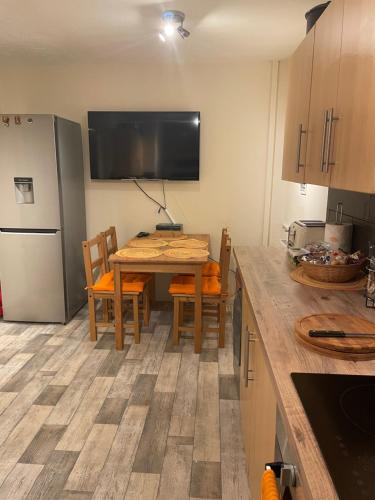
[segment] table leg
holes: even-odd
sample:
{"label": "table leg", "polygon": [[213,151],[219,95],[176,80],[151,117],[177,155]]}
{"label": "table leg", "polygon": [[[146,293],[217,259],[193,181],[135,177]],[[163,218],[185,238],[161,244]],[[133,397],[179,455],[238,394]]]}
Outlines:
{"label": "table leg", "polygon": [[123,332],[123,325],[122,304],[121,279],[120,264],[114,263],[114,291],[115,289],[114,298],[114,304],[115,326],[115,340],[116,350],[123,350],[124,345]]}
{"label": "table leg", "polygon": [[156,275],[155,272],[152,276],[152,278],[149,284],[150,296],[150,306],[153,307],[154,307],[156,302],[155,285]]}
{"label": "table leg", "polygon": [[201,353],[202,337],[202,292],[201,294],[202,286],[202,269],[201,265],[196,266],[195,275],[195,324],[194,347],[195,353]]}

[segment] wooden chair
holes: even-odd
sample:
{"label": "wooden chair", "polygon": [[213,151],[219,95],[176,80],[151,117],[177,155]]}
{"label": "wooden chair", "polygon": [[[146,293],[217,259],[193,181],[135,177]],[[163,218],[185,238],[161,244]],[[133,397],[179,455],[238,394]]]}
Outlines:
{"label": "wooden chair", "polygon": [[[109,257],[114,254],[118,251],[118,246],[116,230],[115,226],[110,226],[107,230],[100,233],[103,239],[104,247],[103,245],[107,272],[112,272],[112,268],[109,261]],[[148,293],[142,295],[142,302],[140,305],[140,309],[143,313],[143,321],[145,326],[149,326],[150,316],[150,305],[151,295],[153,294],[154,286],[154,275],[150,274],[151,279],[148,284]],[[112,311],[111,306],[112,305],[111,301],[103,301],[103,311],[104,317],[107,313],[107,319],[111,316]]]}
{"label": "wooden chair", "polygon": [[[107,271],[105,255],[105,248],[104,239],[100,234],[94,238],[90,240],[82,242],[83,253],[86,276],[88,295],[89,316],[90,330],[90,337],[92,341],[97,341],[97,327],[102,326],[113,326],[113,322],[108,321],[108,310],[103,309],[103,321],[98,321],[96,313],[95,300],[114,301],[114,283],[113,272]],[[124,327],[131,327],[134,333],[135,343],[140,343],[139,297],[143,296],[143,300],[145,304],[149,304],[149,283],[152,277],[146,274],[135,273],[122,275],[122,294],[124,299],[132,301],[133,317],[133,322],[126,322]],[[149,314],[145,315],[145,325],[149,318]],[[95,258],[93,255],[95,251]]]}
{"label": "wooden chair", "polygon": [[[223,228],[222,231],[220,250],[220,255],[219,262],[214,261],[208,262],[202,266],[202,277],[216,276],[220,279],[221,273],[221,267],[220,263],[223,262],[225,250],[226,243],[229,236],[227,228]],[[205,308],[203,310],[203,314],[206,318],[208,316],[216,318],[219,322],[219,306],[212,304],[205,304]],[[184,316],[187,315],[191,317],[193,314],[193,310],[184,310]]]}
{"label": "wooden chair", "polygon": [[[214,276],[202,276],[202,299],[203,311],[206,306],[212,305],[217,307],[218,315],[217,313],[218,326],[207,328],[206,331],[218,333],[218,343],[219,347],[225,347],[225,333],[226,305],[228,297],[228,288],[229,268],[231,249],[231,241],[229,236],[227,235],[220,262],[221,272],[221,278]],[[173,343],[178,345],[181,332],[194,332],[194,327],[183,325],[184,315],[184,305],[187,303],[195,303],[195,285],[193,276],[185,275],[177,275],[172,280],[169,288],[169,292],[173,297],[174,307],[173,330]]]}
{"label": "wooden chair", "polygon": [[104,239],[104,255],[106,264],[106,268],[107,272],[111,271],[109,260],[108,260],[110,256],[118,251],[118,246],[116,230],[115,226],[110,226],[106,231],[99,233]]}
{"label": "wooden chair", "polygon": [[[107,230],[100,233],[104,241],[103,250],[104,250],[105,266],[107,272],[112,271],[109,260],[109,257],[113,254],[117,252],[118,248],[116,229],[114,226],[110,226]],[[104,299],[102,300],[103,316],[103,320],[108,321],[112,316],[112,301]]]}
{"label": "wooden chair", "polygon": [[223,228],[222,231],[219,262],[213,261],[206,263],[202,268],[202,276],[214,276],[221,277],[221,270],[220,263],[222,262],[224,255],[227,238],[229,237],[227,228]]}

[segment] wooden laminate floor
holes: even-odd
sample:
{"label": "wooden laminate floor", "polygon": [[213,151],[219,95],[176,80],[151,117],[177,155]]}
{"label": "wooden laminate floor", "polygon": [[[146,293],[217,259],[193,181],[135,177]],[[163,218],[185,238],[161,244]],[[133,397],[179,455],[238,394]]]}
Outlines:
{"label": "wooden laminate floor", "polygon": [[156,499],[165,500],[204,499],[249,500],[245,461],[240,432],[238,395],[233,374],[231,329],[228,323],[226,348],[218,350],[216,340],[206,337],[201,355],[194,354],[192,339],[182,339],[180,346],[174,347],[171,342],[171,311],[153,311],[150,328],[143,328],[141,344],[134,345],[130,336],[126,336],[124,352],[115,352],[113,334],[108,332],[98,336],[98,342],[89,342],[87,314],[85,308],[67,325],[30,325],[0,322],[0,499],[59,499],[68,500],[105,499]]}

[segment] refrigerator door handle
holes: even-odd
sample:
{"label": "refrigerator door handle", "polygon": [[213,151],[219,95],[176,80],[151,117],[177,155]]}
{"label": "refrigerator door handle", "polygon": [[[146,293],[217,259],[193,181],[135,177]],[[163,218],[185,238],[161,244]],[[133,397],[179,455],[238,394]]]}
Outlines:
{"label": "refrigerator door handle", "polygon": [[53,236],[57,234],[61,230],[33,230],[27,229],[29,230],[15,229],[16,230],[10,229],[6,229],[0,228],[0,232],[1,234],[14,235],[25,235],[46,236],[51,235]]}

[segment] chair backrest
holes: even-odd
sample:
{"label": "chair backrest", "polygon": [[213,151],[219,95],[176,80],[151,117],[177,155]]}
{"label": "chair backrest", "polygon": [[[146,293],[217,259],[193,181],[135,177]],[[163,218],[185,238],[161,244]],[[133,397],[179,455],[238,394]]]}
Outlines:
{"label": "chair backrest", "polygon": [[90,240],[83,241],[82,244],[84,262],[86,277],[87,286],[89,287],[94,285],[96,280],[107,272],[106,265],[104,247],[104,241],[102,235],[97,235],[96,237]]}
{"label": "chair backrest", "polygon": [[228,230],[227,228],[223,228],[222,231],[221,243],[220,252],[220,260],[219,258],[220,265],[221,265],[224,258],[226,242],[228,237],[229,237]]}
{"label": "chair backrest", "polygon": [[100,233],[103,239],[104,247],[104,253],[106,269],[108,272],[110,269],[109,260],[108,260],[110,256],[118,251],[118,245],[117,240],[116,229],[113,225],[105,231]]}
{"label": "chair backrest", "polygon": [[228,234],[227,236],[223,252],[223,257],[221,263],[220,262],[221,268],[221,294],[228,294],[229,272],[231,252],[231,240]]}

